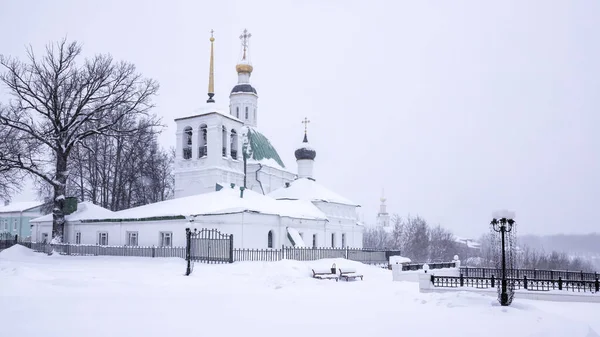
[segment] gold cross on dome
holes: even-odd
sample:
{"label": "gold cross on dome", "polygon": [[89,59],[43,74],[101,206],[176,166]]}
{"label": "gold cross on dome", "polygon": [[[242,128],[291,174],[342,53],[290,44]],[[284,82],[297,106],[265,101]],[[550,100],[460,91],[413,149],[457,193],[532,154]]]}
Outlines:
{"label": "gold cross on dome", "polygon": [[305,119],[300,123],[303,123],[305,126],[305,135],[307,132],[307,124],[310,123],[310,119],[309,121],[305,116]]}
{"label": "gold cross on dome", "polygon": [[249,33],[248,33],[247,29],[244,29],[243,34],[239,36],[242,41],[243,53],[243,58],[241,59],[245,60],[246,58],[246,52],[248,47],[249,39],[252,35]]}

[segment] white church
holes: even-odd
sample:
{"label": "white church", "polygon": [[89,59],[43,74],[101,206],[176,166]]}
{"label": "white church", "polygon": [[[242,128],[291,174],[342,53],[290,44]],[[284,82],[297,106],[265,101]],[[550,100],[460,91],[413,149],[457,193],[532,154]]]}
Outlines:
{"label": "white church", "polygon": [[[283,246],[310,247],[339,247],[362,248],[363,226],[358,222],[357,211],[359,205],[329,190],[313,177],[313,166],[317,151],[308,144],[306,118],[303,142],[295,151],[297,175],[286,167],[272,143],[258,129],[258,93],[249,80],[254,69],[249,59],[249,35],[246,29],[241,36],[242,58],[236,66],[239,81],[231,90],[228,109],[220,109],[215,102],[213,64],[214,36],[210,38],[209,90],[207,103],[194,114],[176,119],[175,195],[174,199],[115,212],[110,211],[88,202],[79,202],[76,211],[67,215],[63,241],[75,244],[84,244],[118,246],[185,246],[185,228],[214,228],[226,234],[234,234],[234,248],[277,248]],[[50,214],[31,220],[32,241],[43,242],[51,235],[52,215]]]}

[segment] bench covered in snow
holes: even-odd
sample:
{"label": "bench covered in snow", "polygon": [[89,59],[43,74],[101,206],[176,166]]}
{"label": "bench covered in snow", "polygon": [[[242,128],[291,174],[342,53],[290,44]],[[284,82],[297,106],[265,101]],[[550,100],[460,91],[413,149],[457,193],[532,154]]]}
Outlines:
{"label": "bench covered in snow", "polygon": [[353,268],[350,268],[342,267],[343,268],[339,268],[340,274],[340,278],[345,278],[347,282],[350,279],[361,278],[359,279],[363,280],[363,275],[356,272],[357,271]]}
{"label": "bench covered in snow", "polygon": [[313,275],[314,278],[321,279],[335,279],[337,283],[338,277],[336,273],[331,271],[333,270],[329,268],[327,269],[312,269]]}

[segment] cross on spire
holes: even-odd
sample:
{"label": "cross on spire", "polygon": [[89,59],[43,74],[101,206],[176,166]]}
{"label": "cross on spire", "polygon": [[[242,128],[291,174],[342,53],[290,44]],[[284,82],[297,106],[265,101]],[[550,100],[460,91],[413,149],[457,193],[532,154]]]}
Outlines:
{"label": "cross on spire", "polygon": [[211,36],[212,39],[214,36],[213,37],[214,31],[213,29],[210,30]]}
{"label": "cross on spire", "polygon": [[246,60],[246,54],[249,42],[249,39],[252,35],[249,33],[248,32],[245,28],[242,35],[240,35],[240,39],[242,40],[243,54],[242,60]]}
{"label": "cross on spire", "polygon": [[303,123],[305,126],[305,135],[307,132],[307,124],[310,123],[310,119],[309,121],[305,116],[305,119],[300,123]]}

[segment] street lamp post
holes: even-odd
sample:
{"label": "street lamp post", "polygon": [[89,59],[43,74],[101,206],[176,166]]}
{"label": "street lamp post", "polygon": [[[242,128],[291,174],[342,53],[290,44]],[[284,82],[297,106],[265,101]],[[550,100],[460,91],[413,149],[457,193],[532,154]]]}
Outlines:
{"label": "street lamp post", "polygon": [[509,299],[507,289],[506,264],[505,239],[505,235],[511,231],[515,222],[514,219],[515,216],[514,213],[505,211],[496,213],[493,218],[491,222],[494,231],[500,233],[501,237],[501,248],[502,270],[501,290],[500,301],[501,306],[509,306]]}

